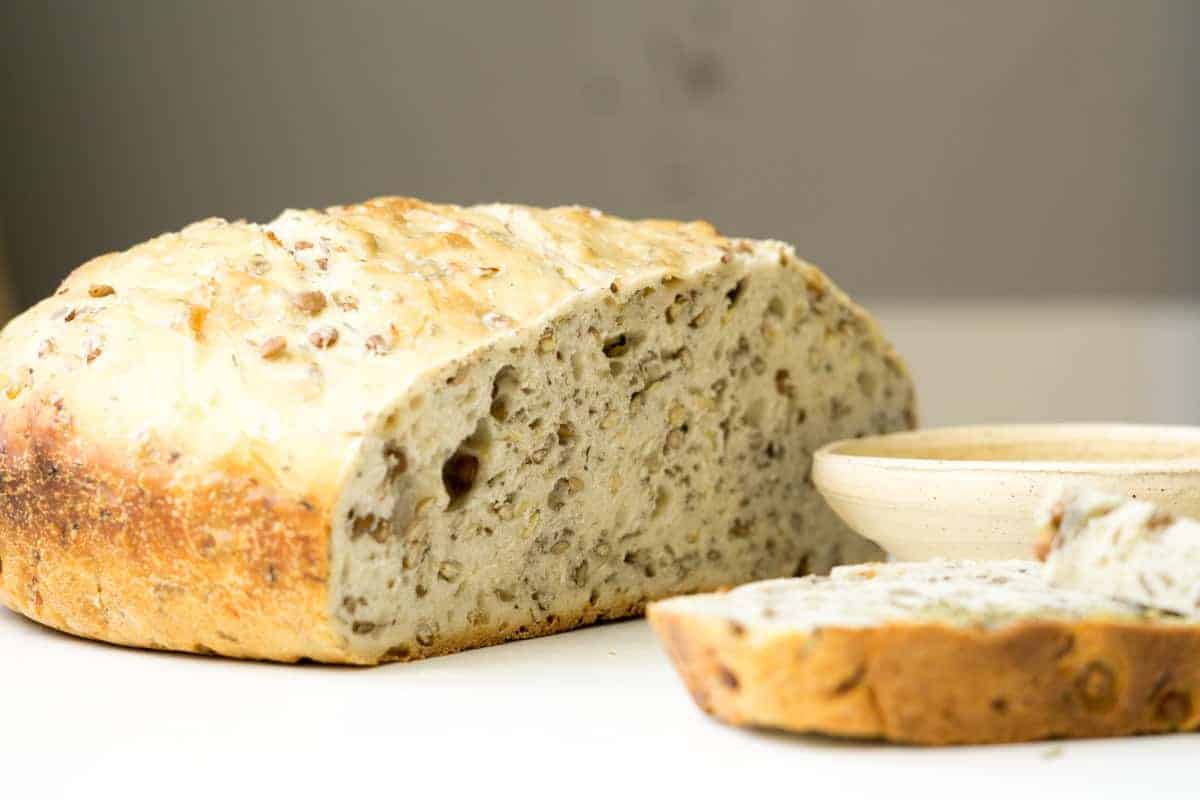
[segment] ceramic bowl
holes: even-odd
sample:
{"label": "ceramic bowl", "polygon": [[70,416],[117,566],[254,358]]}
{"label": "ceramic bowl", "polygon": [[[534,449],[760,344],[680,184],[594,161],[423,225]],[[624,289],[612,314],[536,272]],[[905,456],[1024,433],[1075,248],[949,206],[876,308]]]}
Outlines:
{"label": "ceramic bowl", "polygon": [[1200,517],[1200,427],[1087,424],[1055,424],[960,427],[923,430],[834,442],[814,455],[813,480],[828,503],[851,528],[880,545],[896,560],[925,560],[936,557],[985,559],[1030,558],[1037,531],[1036,516],[1048,493],[1058,484],[1083,485],[1154,502],[1179,515]]}

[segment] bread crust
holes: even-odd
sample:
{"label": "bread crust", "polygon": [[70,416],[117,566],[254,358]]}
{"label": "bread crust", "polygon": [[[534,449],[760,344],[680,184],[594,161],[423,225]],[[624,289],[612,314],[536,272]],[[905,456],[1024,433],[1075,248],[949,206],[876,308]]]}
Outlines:
{"label": "bread crust", "polygon": [[891,624],[873,628],[826,628],[807,633],[757,629],[717,617],[694,615],[651,605],[647,615],[696,703],[709,714],[731,724],[925,745],[976,744],[1187,731],[1200,729],[1200,627],[1178,624],[1148,624],[1102,619],[1091,621],[1023,621],[999,627],[961,627],[937,623]]}
{"label": "bread crust", "polygon": [[207,481],[181,480],[154,468],[137,470],[105,460],[102,452],[34,421],[22,429],[7,424],[0,432],[0,471],[4,500],[0,505],[0,602],[36,621],[73,634],[120,644],[249,658],[346,660],[350,657],[334,634],[327,614],[328,512],[312,498],[288,497],[246,468],[214,472]]}

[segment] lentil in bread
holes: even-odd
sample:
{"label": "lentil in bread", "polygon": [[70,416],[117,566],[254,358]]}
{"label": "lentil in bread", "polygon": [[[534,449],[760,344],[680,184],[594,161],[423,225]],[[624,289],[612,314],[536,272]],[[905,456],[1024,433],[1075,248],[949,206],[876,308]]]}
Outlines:
{"label": "lentil in bread", "polygon": [[836,568],[830,576],[757,582],[725,593],[676,598],[652,604],[647,616],[696,702],[705,711],[728,723],[929,745],[1008,742],[1200,729],[1200,618],[1173,617],[1093,593],[1050,587],[1036,561],[895,563]]}
{"label": "lentil in bread", "polygon": [[211,219],[87,264],[0,334],[0,600],[33,619],[76,634],[126,644],[255,658],[369,663],[439,654],[639,612],[649,599],[872,557],[879,551],[838,523],[807,481],[811,451],[832,439],[913,426],[913,388],[905,370],[868,316],[786,244],[723,238],[705,223],[629,222],[583,208],[457,207],[386,198],[325,211],[287,211],[267,226]]}

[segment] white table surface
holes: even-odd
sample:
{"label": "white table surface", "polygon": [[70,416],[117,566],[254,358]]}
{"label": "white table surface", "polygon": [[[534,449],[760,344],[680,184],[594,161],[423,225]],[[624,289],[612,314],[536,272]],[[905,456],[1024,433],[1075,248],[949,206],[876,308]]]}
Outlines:
{"label": "white table surface", "polygon": [[420,662],[369,669],[274,665],[130,650],[77,639],[45,629],[0,608],[0,798],[154,798],[327,797],[335,800],[401,798],[420,792],[436,797],[647,797],[738,797],[754,790],[785,796],[904,798],[1056,797],[1200,797],[1200,735],[994,747],[921,749],[745,731],[714,723],[694,707],[643,621],[624,622]]}

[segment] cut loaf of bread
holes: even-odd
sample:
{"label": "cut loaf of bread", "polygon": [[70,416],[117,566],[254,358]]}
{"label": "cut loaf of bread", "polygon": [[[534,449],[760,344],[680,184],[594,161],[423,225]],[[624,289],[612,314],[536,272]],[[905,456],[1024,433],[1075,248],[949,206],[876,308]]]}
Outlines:
{"label": "cut loaf of bread", "polygon": [[830,576],[762,581],[723,593],[671,599],[650,605],[648,617],[697,703],[708,713],[735,724],[925,744],[1004,742],[1196,729],[1200,722],[1200,620],[1169,616],[1095,594],[1049,587],[1035,561],[898,563],[836,568]]}
{"label": "cut loaf of bread", "polygon": [[1052,584],[1091,591],[1184,615],[1200,614],[1200,521],[1176,517],[1153,504],[1083,488],[1066,488],[1055,494],[1045,508],[1037,556],[1045,561],[1045,575]]}
{"label": "cut loaf of bread", "polygon": [[0,601],[62,631],[126,644],[269,659],[366,663],[417,658],[637,613],[650,599],[875,557],[879,551],[837,522],[808,479],[812,451],[833,439],[912,427],[914,394],[907,372],[868,316],[786,244],[720,237],[709,224],[621,220],[586,208],[460,207],[388,198],[325,211],[287,211],[267,225],[209,220],[82,266],[52,295],[11,323],[0,339]]}

